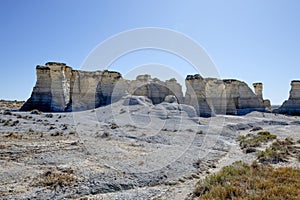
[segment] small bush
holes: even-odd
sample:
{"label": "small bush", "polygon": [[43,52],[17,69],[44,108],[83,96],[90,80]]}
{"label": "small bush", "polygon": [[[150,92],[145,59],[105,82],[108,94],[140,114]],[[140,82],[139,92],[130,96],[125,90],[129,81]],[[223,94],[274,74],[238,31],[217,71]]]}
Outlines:
{"label": "small bush", "polygon": [[62,126],[62,130],[67,130],[68,129],[68,125],[67,124],[63,124]]}
{"label": "small bush", "polygon": [[38,115],[42,114],[42,112],[36,109],[35,109],[31,111],[30,114],[34,114]]}
{"label": "small bush", "polygon": [[280,162],[283,162],[284,160],[285,155],[284,157],[284,155],[278,152],[271,148],[267,148],[265,151],[261,151],[257,153],[257,157],[258,157],[260,163],[267,164],[269,163],[276,164]]}
{"label": "small bush", "polygon": [[264,132],[258,132],[257,135],[266,136],[270,136],[271,134],[271,133],[267,131],[262,131]]}
{"label": "small bush", "polygon": [[17,126],[15,125],[19,124],[19,120],[15,120],[17,121],[13,121],[11,125],[12,126]]}
{"label": "small bush", "polygon": [[28,132],[31,133],[33,133],[35,131],[31,128],[29,128]]}
{"label": "small bush", "polygon": [[295,144],[291,138],[287,138],[284,140],[276,140],[278,141],[271,143],[273,144],[264,151],[261,151],[257,153],[257,155],[259,162],[266,164],[270,163],[275,164],[279,163],[280,162],[287,162],[289,157],[294,157],[298,159],[299,159],[300,151],[298,147],[293,145]]}
{"label": "small bush", "polygon": [[256,134],[258,135],[250,134],[249,134],[245,136],[239,136],[236,140],[240,142],[240,147],[243,149],[247,149],[255,147],[257,147],[261,146],[262,143],[265,143],[272,140],[276,139],[277,137],[276,135],[272,135],[270,132],[264,131],[266,132],[260,132]]}
{"label": "small bush", "polygon": [[46,173],[42,174],[42,175],[39,179],[38,183],[35,185],[41,185],[41,186],[54,188],[59,187],[71,186],[72,184],[73,183],[77,181],[77,178],[72,175],[71,173],[67,173],[55,172],[47,171]]}
{"label": "small bush", "polygon": [[15,116],[19,119],[22,118],[22,115],[18,114]]}
{"label": "small bush", "polygon": [[109,132],[105,131],[104,132],[101,136],[103,138],[108,138],[110,136]]}
{"label": "small bush", "polygon": [[253,132],[263,130],[263,128],[261,127],[255,127],[251,129],[250,132]]}
{"label": "small bush", "polygon": [[51,136],[62,136],[63,134],[63,132],[61,131],[57,131],[53,133],[51,133]]}
{"label": "small bush", "polygon": [[126,110],[125,109],[121,109],[119,113],[120,114],[126,113]]}
{"label": "small bush", "polygon": [[48,118],[53,118],[53,114],[49,113],[49,114],[44,115]]}
{"label": "small bush", "polygon": [[196,134],[201,135],[205,134],[204,133],[204,131],[200,130],[199,132],[198,130]]}
{"label": "small bush", "polygon": [[9,110],[5,110],[3,113],[3,115],[12,115],[12,112]]}
{"label": "small bush", "polygon": [[10,125],[10,121],[8,120],[4,122],[3,126],[9,126]]}
{"label": "small bush", "polygon": [[110,126],[111,129],[116,129],[120,127],[116,124],[114,123],[113,122]]}
{"label": "small bush", "polygon": [[76,131],[70,131],[69,134],[71,135],[75,135],[76,133]]}

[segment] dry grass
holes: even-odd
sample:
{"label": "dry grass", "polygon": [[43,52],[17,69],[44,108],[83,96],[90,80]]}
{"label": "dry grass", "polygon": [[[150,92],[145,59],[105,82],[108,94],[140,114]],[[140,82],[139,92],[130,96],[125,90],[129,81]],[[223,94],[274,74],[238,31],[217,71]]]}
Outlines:
{"label": "dry grass", "polygon": [[38,186],[49,187],[53,188],[60,187],[70,186],[74,184],[77,180],[77,178],[76,177],[72,175],[73,171],[71,168],[70,171],[60,172],[56,172],[48,171],[41,175],[42,176],[38,179],[37,180],[34,185]]}
{"label": "dry grass", "polygon": [[265,131],[263,132],[259,132],[255,135],[256,134],[249,134],[245,136],[240,136],[238,139],[238,140],[240,143],[240,147],[246,151],[247,153],[247,149],[261,146],[261,144],[271,141],[277,138],[277,136],[275,135],[273,135],[269,132]]}
{"label": "dry grass", "polygon": [[296,144],[291,138],[287,138],[284,140],[278,140],[272,143],[273,144],[264,151],[261,151],[257,153],[257,155],[259,162],[264,163],[269,163],[276,164],[280,162],[287,162],[290,158],[294,157],[300,161],[300,149]]}
{"label": "dry grass", "polygon": [[241,162],[237,162],[232,165],[225,167],[219,172],[209,176],[203,180],[199,181],[194,192],[195,197],[199,197],[200,200],[221,199],[242,199],[246,200],[275,199],[300,199],[300,170],[291,168],[273,168],[268,165],[260,165],[255,162],[251,165],[245,164]]}

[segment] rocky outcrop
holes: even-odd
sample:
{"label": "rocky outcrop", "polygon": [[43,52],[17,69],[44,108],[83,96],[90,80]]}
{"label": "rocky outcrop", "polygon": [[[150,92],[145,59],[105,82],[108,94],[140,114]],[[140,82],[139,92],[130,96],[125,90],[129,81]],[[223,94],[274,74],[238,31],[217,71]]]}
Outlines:
{"label": "rocky outcrop", "polygon": [[290,95],[288,100],[284,102],[280,108],[274,111],[276,113],[292,115],[300,115],[300,80],[295,80],[291,82],[291,86]]}
{"label": "rocky outcrop", "polygon": [[141,96],[145,96],[152,100],[153,104],[158,104],[164,101],[165,97],[169,95],[173,95],[177,98],[179,103],[183,103],[183,97],[182,86],[178,83],[177,83],[176,79],[171,79],[164,82],[156,78],[152,79],[150,75],[140,75],[135,79],[137,80],[129,81],[128,88],[128,93],[134,95]]}
{"label": "rocky outcrop", "polygon": [[117,72],[107,71],[88,72],[75,70],[63,63],[48,62],[45,66],[36,66],[37,82],[30,97],[20,110],[27,111],[37,109],[47,112],[48,111],[62,112],[69,111],[77,111],[91,109],[103,105],[107,105],[110,99],[114,86],[117,81],[121,79],[121,74]]}
{"label": "rocky outcrop", "polygon": [[139,75],[136,79],[131,81],[123,79],[120,73],[111,71],[96,71],[92,72],[75,70],[63,63],[48,62],[45,66],[36,66],[37,82],[30,97],[20,110],[27,111],[38,109],[47,112],[53,111],[57,112],[74,111],[79,111],[91,109],[112,103],[129,94],[139,96],[147,96],[154,104],[158,104],[164,101],[165,97],[169,95],[173,95],[177,97],[178,102],[183,102],[182,86],[175,79],[171,79],[164,82],[156,78],[152,79],[150,75]]}
{"label": "rocky outcrop", "polygon": [[[182,104],[183,103],[193,106],[200,116],[211,116],[217,114],[245,114],[252,111],[265,111],[264,102],[262,98],[262,85],[257,84],[255,89],[257,94],[253,93],[246,83],[236,80],[222,80],[211,78],[202,78],[199,74],[193,75],[188,75],[186,79],[186,93],[183,97],[182,87],[174,78],[166,81],[162,81],[149,75],[141,75],[137,76],[136,80],[127,80],[123,79],[120,73],[108,70],[91,72],[75,70],[63,63],[50,62],[43,66],[37,66],[36,70],[37,76],[37,81],[31,96],[20,110],[27,111],[37,109],[43,111],[53,111],[57,112],[74,111],[79,111],[91,109],[116,102],[122,98],[130,95],[139,96],[139,100],[144,96],[154,104],[159,104],[163,102],[176,103]],[[134,102],[134,99],[129,102]]]}
{"label": "rocky outcrop", "polygon": [[254,90],[256,95],[263,101],[264,105],[266,108],[266,109],[270,111],[271,109],[271,101],[268,99],[263,99],[263,83],[253,83]]}
{"label": "rocky outcrop", "polygon": [[197,74],[195,75],[188,75],[186,79],[186,83],[187,89],[185,97],[185,103],[192,106],[196,108],[200,116],[212,116],[216,114],[228,114],[239,115],[246,114],[253,111],[265,111],[265,107],[262,99],[251,90],[246,83],[236,80],[229,79],[225,80],[222,80],[210,78],[204,78]]}

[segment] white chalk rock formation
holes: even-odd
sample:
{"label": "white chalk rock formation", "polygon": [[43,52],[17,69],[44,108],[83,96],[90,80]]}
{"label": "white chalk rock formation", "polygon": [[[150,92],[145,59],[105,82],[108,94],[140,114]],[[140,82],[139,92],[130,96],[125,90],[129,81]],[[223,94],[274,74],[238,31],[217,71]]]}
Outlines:
{"label": "white chalk rock formation", "polygon": [[266,109],[270,111],[271,109],[271,101],[268,99],[263,99],[263,83],[253,83],[254,90],[256,95],[263,101],[264,105],[266,108]]}
{"label": "white chalk rock formation", "polygon": [[187,89],[185,97],[185,103],[192,106],[196,108],[200,116],[212,116],[216,114],[235,114],[239,115],[246,114],[253,111],[264,111],[265,107],[262,99],[255,94],[253,92],[246,83],[236,80],[222,80],[210,78],[204,78],[197,74],[195,75],[188,75],[186,79],[186,83]]}
{"label": "white chalk rock formation", "polygon": [[300,115],[300,80],[295,80],[291,82],[291,87],[289,99],[283,103],[281,107],[277,110],[273,111],[276,113],[292,115]]}
{"label": "white chalk rock formation", "polygon": [[141,96],[145,96],[152,100],[153,104],[157,104],[162,103],[165,99],[165,97],[169,95],[173,95],[178,99],[179,103],[183,103],[183,97],[182,86],[178,83],[177,83],[176,79],[171,79],[164,82],[156,78],[151,79],[151,76],[146,74],[147,75],[141,75],[137,76],[136,80],[130,81],[129,80],[129,84],[128,93],[134,95]]}
{"label": "white chalk rock formation", "polygon": [[107,71],[103,71],[89,72],[74,70],[70,67],[66,66],[66,64],[62,63],[49,62],[44,66],[36,66],[37,81],[30,98],[27,101],[20,110],[27,111],[37,109],[44,111],[54,111],[56,112],[73,111],[92,109],[99,106],[108,104],[107,102],[111,100],[111,96],[115,83],[121,79],[121,74],[117,72]]}
{"label": "white chalk rock formation", "polygon": [[[86,110],[110,104],[117,101],[126,96],[131,95],[128,105],[138,103],[154,104],[155,105],[163,103],[180,104],[184,103],[193,107],[199,116],[211,116],[217,114],[245,114],[254,111],[265,111],[265,106],[262,97],[262,84],[257,84],[255,89],[257,94],[253,93],[246,83],[235,80],[222,80],[211,78],[203,78],[199,74],[186,76],[186,85],[187,88],[185,97],[183,97],[182,86],[174,79],[162,81],[149,75],[140,75],[133,81],[123,79],[120,73],[106,70],[90,72],[75,70],[63,63],[50,62],[43,66],[37,66],[36,70],[37,76],[37,81],[31,96],[21,109],[25,111],[36,109],[52,112],[77,111]],[[299,90],[293,90],[290,97],[293,99],[299,96]],[[141,98],[146,96],[146,99]]]}

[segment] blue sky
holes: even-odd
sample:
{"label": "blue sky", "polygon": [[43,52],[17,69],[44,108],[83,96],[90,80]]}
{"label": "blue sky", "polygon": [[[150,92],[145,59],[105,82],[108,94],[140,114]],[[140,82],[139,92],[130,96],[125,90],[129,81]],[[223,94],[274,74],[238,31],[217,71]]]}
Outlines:
{"label": "blue sky", "polygon": [[[1,0],[0,5],[0,51],[1,55],[0,80],[0,99],[13,99],[26,100],[30,95],[36,80],[35,73],[35,66],[51,61],[64,62],[76,69],[80,69],[81,65],[89,54],[99,43],[120,32],[136,28],[149,27],[158,27],[171,29],[183,33],[197,41],[207,52],[215,64],[222,78],[234,78],[245,81],[251,86],[253,82],[260,81],[264,83],[264,96],[271,99],[273,104],[281,104],[288,96],[290,88],[290,81],[294,79],[300,79],[300,2],[289,0],[284,1],[252,0],[203,1],[199,0],[182,1],[170,0],[161,1],[131,0],[123,1],[85,0]],[[184,76],[194,72],[189,70],[187,64],[172,56],[159,52],[144,51],[132,53],[117,60],[110,68],[126,73],[127,67],[151,63],[161,63],[174,66],[180,75]]]}

